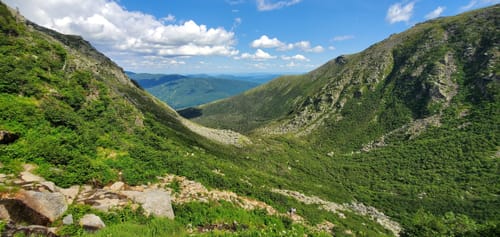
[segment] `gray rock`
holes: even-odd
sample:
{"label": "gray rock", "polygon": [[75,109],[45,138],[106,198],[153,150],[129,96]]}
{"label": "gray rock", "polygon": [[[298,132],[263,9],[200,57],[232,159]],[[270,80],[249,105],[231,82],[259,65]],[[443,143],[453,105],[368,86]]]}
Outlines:
{"label": "gray rock", "polygon": [[21,172],[21,179],[26,182],[44,182],[45,180],[45,179],[39,176],[35,175],[28,171],[25,171]]}
{"label": "gray rock", "polygon": [[43,181],[45,182],[41,182],[40,184],[45,187],[45,188],[51,192],[55,192],[59,189],[57,187],[53,182],[49,181]]}
{"label": "gray rock", "polygon": [[68,204],[72,204],[75,199],[76,199],[80,189],[80,187],[76,185],[65,189],[59,188],[59,190],[58,191],[64,195]]}
{"label": "gray rock", "polygon": [[74,222],[72,214],[68,214],[70,215],[66,215],[63,219],[62,221],[64,225],[72,225]]}
{"label": "gray rock", "polygon": [[17,223],[29,223],[37,225],[47,225],[53,222],[57,219],[61,217],[68,207],[65,201],[64,196],[60,193],[41,192],[21,190],[16,195],[4,197],[5,198],[0,199],[0,204],[3,204],[8,212],[12,220]]}
{"label": "gray rock", "polygon": [[125,184],[123,182],[119,181],[117,182],[116,182],[112,185],[110,186],[110,190],[115,191],[119,191],[123,189]]}
{"label": "gray rock", "polygon": [[94,214],[86,214],[80,219],[79,223],[80,225],[81,226],[88,230],[96,230],[104,228],[106,226],[104,222],[102,221],[100,217]]}
{"label": "gray rock", "polygon": [[124,191],[121,193],[136,202],[141,204],[144,210],[146,215],[153,215],[159,217],[166,217],[172,219],[175,217],[174,214],[173,209],[171,204],[170,193],[163,190],[155,189],[151,190],[148,190],[144,192],[132,191]]}

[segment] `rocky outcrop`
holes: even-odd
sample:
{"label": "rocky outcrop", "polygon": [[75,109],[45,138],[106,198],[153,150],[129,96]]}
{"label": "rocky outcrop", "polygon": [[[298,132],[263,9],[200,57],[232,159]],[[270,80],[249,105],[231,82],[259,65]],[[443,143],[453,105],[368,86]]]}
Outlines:
{"label": "rocky outcrop", "polygon": [[94,214],[86,214],[80,219],[79,223],[83,228],[87,230],[92,231],[98,230],[103,228],[106,226],[104,222],[102,221],[100,217]]}
{"label": "rocky outcrop", "polygon": [[68,207],[65,201],[64,195],[58,193],[42,192],[22,190],[12,195],[2,195],[0,202],[0,204],[4,205],[9,214],[10,218],[16,222],[23,222],[32,223],[38,225],[47,225],[53,222],[60,217],[61,217]]}
{"label": "rocky outcrop", "polygon": [[15,142],[19,137],[19,135],[12,133],[8,131],[0,130],[0,144],[9,144]]}
{"label": "rocky outcrop", "polygon": [[392,220],[382,212],[376,209],[375,207],[367,206],[361,203],[356,202],[340,204],[333,202],[324,200],[316,196],[308,196],[296,191],[277,189],[273,189],[272,191],[286,196],[291,197],[303,203],[308,204],[315,204],[320,205],[320,208],[330,212],[337,213],[341,218],[345,218],[344,211],[351,211],[359,215],[367,216],[374,220],[385,228],[391,231],[395,236],[399,236],[402,230],[402,228],[399,223]]}

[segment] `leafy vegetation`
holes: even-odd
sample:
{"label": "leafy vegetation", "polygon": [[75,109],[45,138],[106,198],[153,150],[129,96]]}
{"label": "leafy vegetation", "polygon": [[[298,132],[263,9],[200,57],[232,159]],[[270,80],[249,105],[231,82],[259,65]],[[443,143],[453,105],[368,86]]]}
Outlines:
{"label": "leafy vegetation", "polygon": [[[107,59],[103,58],[80,38],[22,25],[2,3],[0,7],[0,117],[0,129],[20,135],[15,143],[0,145],[0,173],[19,173],[23,162],[37,163],[39,174],[61,186],[86,183],[101,187],[122,178],[130,186],[155,181],[156,177],[169,173],[185,176],[209,187],[229,190],[263,201],[285,214],[291,206],[313,226],[325,220],[335,224],[334,234],[341,235],[350,231],[359,236],[385,236],[391,233],[367,217],[347,212],[345,220],[335,214],[270,191],[274,188],[294,190],[340,203],[349,203],[355,200],[377,208],[403,224],[406,236],[485,236],[498,234],[500,217],[498,192],[500,183],[498,158],[500,113],[498,71],[498,6],[455,17],[436,20],[423,24],[371,47],[364,52],[333,61],[306,75],[284,77],[235,97],[199,108],[202,116],[196,119],[214,127],[230,128],[250,134],[254,144],[240,149],[216,144],[193,133],[183,126],[175,112],[127,80],[120,80],[121,71]],[[217,203],[191,203],[175,206],[176,220],[169,220],[146,217],[138,210],[127,208],[108,213],[98,213],[109,226],[95,235],[186,235],[192,229],[219,226],[225,229],[196,234],[223,236],[266,236],[321,235],[281,217],[265,215],[262,210],[244,211],[225,202]],[[309,136],[296,138],[294,134],[278,136],[261,136],[254,131],[262,126],[285,123],[307,109],[328,116]],[[452,60],[455,68],[449,79],[459,88],[449,101],[439,96],[434,87],[447,60]],[[429,126],[417,134],[397,129],[430,116],[439,116],[439,126]],[[68,212],[77,218],[87,212],[96,212],[87,206],[72,206]],[[383,136],[385,145],[365,152],[360,151],[364,145]],[[87,235],[74,224],[62,230],[69,235]],[[338,92],[338,101],[329,101],[324,91]],[[179,188],[175,182],[170,186],[175,190]],[[102,65],[97,71],[92,66],[97,64]]]}

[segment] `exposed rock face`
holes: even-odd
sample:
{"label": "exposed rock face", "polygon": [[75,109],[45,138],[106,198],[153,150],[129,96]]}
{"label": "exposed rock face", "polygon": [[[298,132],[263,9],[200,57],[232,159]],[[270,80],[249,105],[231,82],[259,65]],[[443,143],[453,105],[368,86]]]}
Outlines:
{"label": "exposed rock face", "polygon": [[93,231],[104,228],[106,226],[104,222],[102,221],[100,217],[94,214],[86,214],[80,219],[79,224],[83,227],[88,230]]}
{"label": "exposed rock face", "polygon": [[186,119],[181,119],[182,124],[187,127],[194,132],[204,137],[223,144],[232,145],[238,147],[242,147],[249,144],[252,144],[251,140],[247,137],[239,133],[235,132],[231,130],[223,129],[215,129],[201,126]]}
{"label": "exposed rock face", "polygon": [[154,189],[152,190],[148,190],[144,192],[134,191],[123,191],[122,193],[129,198],[141,204],[144,210],[146,215],[152,215],[160,217],[166,217],[172,219],[174,218],[174,214],[170,198],[170,193],[163,190]]}
{"label": "exposed rock face", "polygon": [[7,131],[1,130],[0,131],[0,144],[9,144],[15,142],[19,137],[18,135]]}
{"label": "exposed rock face", "polygon": [[12,196],[8,196],[4,197],[0,200],[0,204],[3,204],[7,210],[12,220],[16,222],[26,222],[41,225],[47,225],[62,216],[62,214],[66,211],[68,207],[62,194],[58,193],[41,192],[20,190],[21,191]]}
{"label": "exposed rock face", "polygon": [[360,215],[367,216],[374,220],[384,227],[392,232],[395,236],[399,236],[399,235],[402,230],[400,224],[392,220],[382,212],[373,207],[364,205],[364,204],[355,202],[349,203],[340,204],[324,200],[316,196],[308,196],[296,191],[285,190],[277,189],[273,189],[272,191],[283,195],[291,197],[297,200],[306,204],[319,204],[321,209],[329,211],[333,213],[337,213],[341,218],[345,218],[344,211],[351,211]]}

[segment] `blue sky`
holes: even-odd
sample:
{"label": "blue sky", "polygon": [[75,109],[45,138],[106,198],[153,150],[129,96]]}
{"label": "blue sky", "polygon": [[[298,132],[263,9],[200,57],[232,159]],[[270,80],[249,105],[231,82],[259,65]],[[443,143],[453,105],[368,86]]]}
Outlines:
{"label": "blue sky", "polygon": [[21,13],[34,22],[67,34],[76,34],[81,35],[126,70],[138,72],[195,74],[200,73],[238,73],[261,72],[297,73],[310,71],[338,55],[356,53],[385,38],[394,33],[402,32],[415,24],[435,17],[455,15],[459,13],[499,3],[500,0],[381,0],[376,1],[362,0],[341,1],[337,0],[149,0],[145,1],[131,0],[2,0],[12,7],[18,7]]}

